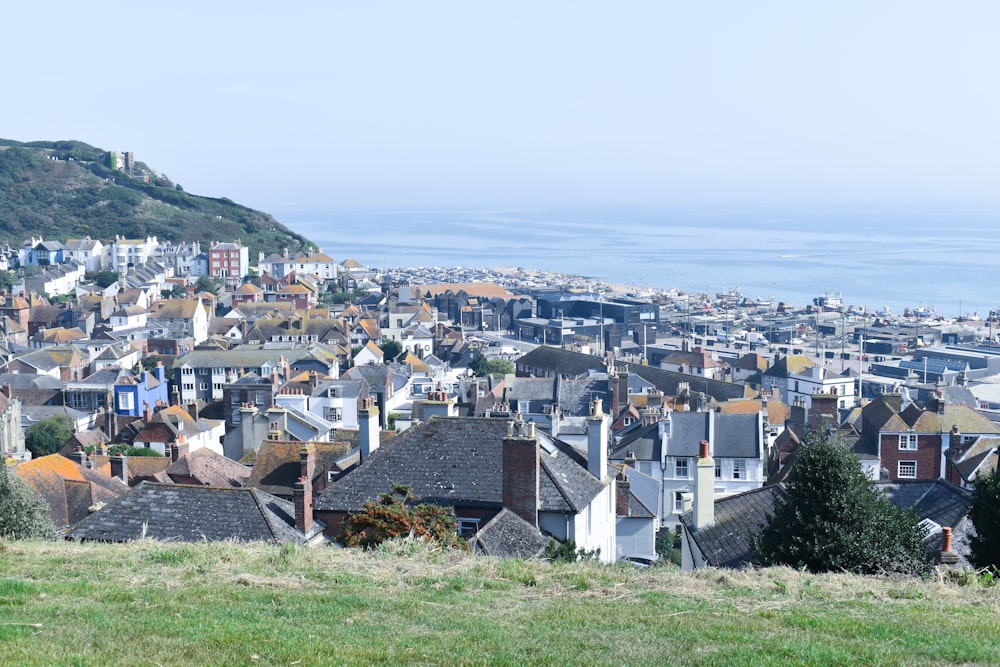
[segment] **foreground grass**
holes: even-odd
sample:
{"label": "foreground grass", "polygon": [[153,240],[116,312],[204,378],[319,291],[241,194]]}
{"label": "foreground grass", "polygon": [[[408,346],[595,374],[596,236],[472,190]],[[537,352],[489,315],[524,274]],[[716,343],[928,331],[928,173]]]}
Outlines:
{"label": "foreground grass", "polygon": [[803,664],[1000,664],[1000,590],[961,585],[937,575],[925,581],[861,578],[848,575],[813,576],[783,568],[744,573],[712,570],[695,573],[590,564],[561,565],[482,559],[404,541],[371,553],[324,548],[308,549],[266,545],[133,543],[129,545],[0,542],[0,665],[225,665],[458,664],[521,665],[613,664],[770,665]]}

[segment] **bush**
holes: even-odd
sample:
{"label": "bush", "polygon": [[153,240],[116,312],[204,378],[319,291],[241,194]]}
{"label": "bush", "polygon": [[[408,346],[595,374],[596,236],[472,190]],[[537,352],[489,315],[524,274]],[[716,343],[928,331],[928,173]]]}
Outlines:
{"label": "bush", "polygon": [[0,462],[0,539],[55,539],[56,529],[49,515],[49,508],[44,500],[23,480],[8,470],[7,465]]}
{"label": "bush", "polygon": [[976,478],[972,496],[972,503],[969,514],[975,528],[976,535],[971,538],[970,543],[972,560],[977,567],[983,568],[987,567],[1000,568],[1000,476],[994,471]]}
{"label": "bush", "polygon": [[812,434],[806,438],[787,484],[787,499],[777,499],[773,514],[755,544],[758,559],[762,565],[787,565],[816,572],[847,571],[863,574],[903,573],[912,574],[924,571],[929,567],[930,559],[923,542],[924,534],[914,513],[900,510],[878,491],[861,470],[859,463],[851,451],[839,438]]}
{"label": "bush", "polygon": [[466,542],[457,535],[457,521],[451,509],[431,504],[411,505],[410,487],[395,483],[391,492],[381,494],[378,501],[367,501],[360,511],[351,513],[345,522],[340,540],[346,546],[370,548],[394,538],[411,536],[439,543],[446,546],[465,547]]}
{"label": "bush", "polygon": [[600,548],[592,550],[587,550],[581,547],[578,548],[574,540],[570,539],[565,541],[560,541],[553,538],[546,547],[544,553],[544,557],[552,562],[571,563],[587,560],[597,560],[600,555]]}

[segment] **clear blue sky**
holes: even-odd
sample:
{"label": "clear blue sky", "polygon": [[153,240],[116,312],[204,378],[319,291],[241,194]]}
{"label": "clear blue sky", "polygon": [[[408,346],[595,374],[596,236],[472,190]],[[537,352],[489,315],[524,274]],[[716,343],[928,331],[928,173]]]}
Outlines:
{"label": "clear blue sky", "polygon": [[323,209],[351,205],[585,204],[646,205],[675,202],[798,201],[997,203],[1000,178],[1000,2],[922,1],[805,2],[798,0],[570,2],[202,2],[18,2],[4,8],[0,55],[4,68],[0,136],[18,140],[78,139],[100,147],[129,150],[194,193],[226,197],[265,210]]}

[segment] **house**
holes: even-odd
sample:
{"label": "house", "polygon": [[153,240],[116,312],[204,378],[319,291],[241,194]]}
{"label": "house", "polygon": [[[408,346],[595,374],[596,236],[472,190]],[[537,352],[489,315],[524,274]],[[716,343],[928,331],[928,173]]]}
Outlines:
{"label": "house", "polygon": [[268,273],[279,278],[283,277],[292,272],[315,275],[322,281],[336,280],[338,273],[338,264],[331,258],[322,252],[312,253],[289,253],[286,248],[281,255],[273,254],[266,257],[260,256],[258,262],[258,267],[261,273]]}
{"label": "house", "polygon": [[62,263],[65,258],[65,249],[62,243],[58,241],[44,241],[41,236],[37,237],[32,236],[29,240],[25,240],[21,248],[18,252],[18,262],[21,267],[34,266],[47,267]]}
{"label": "house", "polygon": [[186,542],[224,541],[286,543],[313,545],[322,542],[323,523],[305,520],[302,510],[294,503],[278,498],[254,488],[237,488],[155,483],[144,481],[129,493],[122,496],[85,518],[67,533],[67,538],[80,541],[125,542],[140,539],[151,539]]}
{"label": "house", "polygon": [[89,508],[99,503],[108,503],[128,492],[127,486],[105,472],[89,469],[59,454],[53,454],[18,464],[14,471],[45,500],[49,508],[49,514],[58,529],[63,530],[77,523],[88,516]]}
{"label": "house", "polygon": [[223,453],[222,439],[225,434],[225,424],[220,420],[213,420],[200,417],[196,404],[191,404],[188,411],[179,406],[167,406],[152,412],[151,406],[145,406],[144,425],[132,439],[132,446],[152,449],[162,455],[168,454],[168,449],[186,445],[188,451],[192,452],[204,447],[219,454]]}
{"label": "house", "polygon": [[[434,417],[405,431],[383,446],[369,441],[367,453],[363,435],[361,464],[323,492],[315,503],[316,516],[327,523],[330,536],[339,535],[345,516],[390,490],[395,483],[408,485],[414,500],[454,508],[461,532],[472,537],[506,508],[536,530],[562,540],[573,540],[577,546],[589,550],[600,550],[601,561],[614,561],[616,552],[615,478],[607,473],[607,417],[595,411],[591,455],[583,465],[577,455],[534,429],[534,424],[489,418]],[[369,420],[377,420],[377,410],[369,406],[365,412]]]}
{"label": "house", "polygon": [[101,270],[103,266],[104,256],[104,245],[100,240],[92,239],[88,236],[83,239],[71,239],[66,242],[63,253],[65,257],[73,260],[84,266],[85,272],[96,272]]}
{"label": "house", "polygon": [[354,355],[354,365],[359,366],[370,365],[383,363],[384,355],[383,351],[376,345],[374,341],[370,340]]}
{"label": "house", "polygon": [[617,443],[608,456],[615,464],[627,464],[658,481],[661,488],[661,498],[656,510],[662,527],[677,528],[684,510],[684,497],[692,492],[695,481],[695,465],[701,443],[706,443],[713,456],[713,492],[720,497],[758,488],[765,483],[765,463],[767,456],[763,414],[722,414],[714,411],[700,412],[684,412],[672,411],[659,421],[630,432]]}
{"label": "house", "polygon": [[211,246],[208,254],[209,262],[209,275],[220,279],[229,285],[235,285],[240,283],[243,277],[249,275],[249,250],[238,240],[234,242],[215,243]]}
{"label": "house", "polygon": [[670,353],[660,361],[659,367],[666,370],[718,380],[723,380],[724,362],[720,360],[718,353],[706,351],[699,347],[689,351],[681,350]]}
{"label": "house", "polygon": [[657,510],[661,491],[659,482],[651,476],[643,474],[630,465],[613,466],[618,470],[616,488],[616,555],[619,560],[639,559],[648,560],[656,560],[655,539],[660,526]]}
{"label": "house", "polygon": [[76,288],[84,276],[85,267],[74,260],[70,260],[66,263],[53,265],[48,267],[36,274],[24,276],[16,281],[11,288],[13,294],[23,294],[30,293],[45,294],[51,297],[70,295],[75,295]]}
{"label": "house", "polygon": [[234,416],[239,422],[238,428],[231,428],[223,437],[223,450],[225,455],[236,460],[241,460],[250,452],[258,449],[265,440],[295,441],[300,443],[311,442],[333,442],[336,433],[332,425],[318,416],[293,406],[272,405],[264,410],[251,403],[240,405],[238,417]]}
{"label": "house", "polygon": [[8,362],[6,371],[10,373],[47,375],[57,379],[67,381],[79,376],[86,365],[82,357],[75,347],[67,346],[52,346],[26,353],[18,356]]}
{"label": "house", "polygon": [[338,369],[336,356],[329,354],[323,346],[316,344],[306,346],[290,343],[279,345],[253,345],[245,344],[231,350],[193,350],[177,358],[173,364],[174,384],[179,390],[182,402],[188,402],[198,399],[207,402],[223,399],[225,385],[248,373],[253,373],[260,377],[270,377],[275,373],[282,380],[289,378],[293,370],[316,370],[328,375],[335,375]]}
{"label": "house", "polygon": [[148,237],[144,239],[126,239],[116,235],[115,240],[106,246],[107,260],[104,265],[124,276],[130,267],[134,268],[146,264],[159,244],[156,237]]}
{"label": "house", "polygon": [[150,323],[166,329],[176,338],[190,337],[194,339],[195,344],[200,343],[208,338],[208,313],[200,299],[166,299],[157,303],[154,309],[147,319]]}

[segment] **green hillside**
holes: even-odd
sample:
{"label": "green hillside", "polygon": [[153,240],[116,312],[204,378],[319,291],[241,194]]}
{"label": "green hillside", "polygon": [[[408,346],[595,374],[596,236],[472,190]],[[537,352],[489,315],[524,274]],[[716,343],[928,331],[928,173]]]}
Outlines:
{"label": "green hillside", "polygon": [[740,572],[713,570],[685,573],[669,568],[637,570],[627,565],[555,564],[476,557],[407,540],[385,544],[374,553],[328,547],[140,542],[118,545],[0,542],[0,665],[592,665],[986,665],[999,663],[1000,588],[940,570],[926,579],[861,577],[847,574],[814,575],[785,568]]}
{"label": "green hillside", "polygon": [[131,175],[112,166],[120,163],[111,153],[77,141],[37,142],[26,143],[0,139],[0,240],[17,245],[32,234],[62,241],[89,236],[106,240],[119,235],[130,238],[157,236],[160,240],[209,242],[240,240],[249,246],[252,256],[258,251],[275,252],[287,247],[291,252],[310,245],[307,239],[278,223],[271,215],[242,206],[224,198],[218,199],[193,195],[141,162],[135,164]]}

